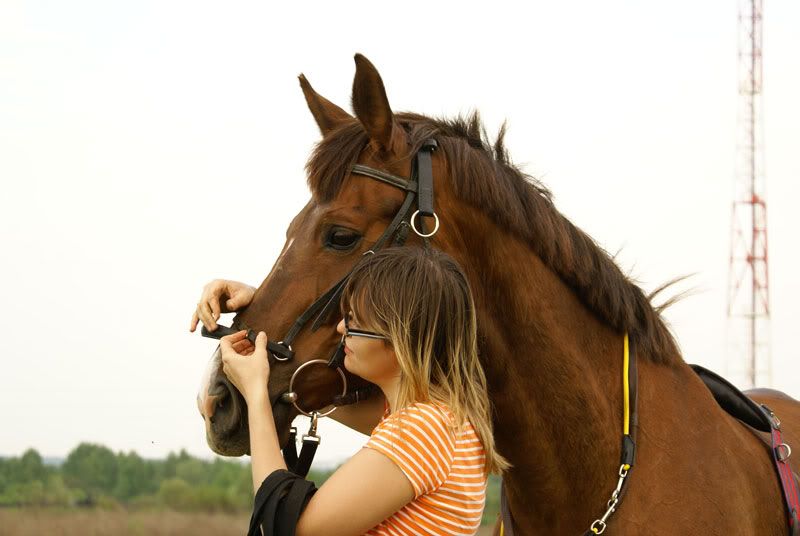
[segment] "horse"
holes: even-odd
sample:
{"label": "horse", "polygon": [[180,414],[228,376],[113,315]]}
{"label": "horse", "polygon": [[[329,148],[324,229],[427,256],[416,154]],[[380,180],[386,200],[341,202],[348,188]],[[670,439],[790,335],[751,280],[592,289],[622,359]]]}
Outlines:
{"label": "horse", "polygon": [[[498,450],[513,466],[502,478],[516,534],[582,534],[605,510],[609,495],[618,482],[623,396],[623,340],[627,333],[638,360],[638,434],[635,466],[629,475],[626,497],[608,523],[613,535],[788,534],[780,486],[765,438],[722,410],[704,383],[685,361],[653,300],[621,271],[610,255],[558,211],[547,188],[512,165],[504,145],[504,127],[493,144],[486,136],[477,112],[451,119],[435,119],[414,113],[393,113],[379,72],[365,57],[357,54],[352,94],[353,115],[318,94],[302,74],[298,81],[322,137],[305,165],[311,198],[288,226],[284,248],[248,307],[236,314],[233,327],[263,330],[276,341],[325,290],[335,286],[376,242],[398,212],[405,195],[401,188],[352,171],[354,165],[368,166],[396,177],[412,177],[415,156],[430,138],[439,146],[431,153],[435,215],[441,227],[430,240],[408,232],[407,245],[437,247],[459,261],[471,283],[478,319],[480,356],[487,378]],[[224,376],[216,352],[199,396],[209,445],[217,453],[237,457],[250,451],[245,402]],[[303,327],[291,345],[294,358],[273,363],[268,389],[281,445],[286,444],[297,409],[284,401],[290,379],[301,364],[332,353],[341,339],[335,331],[336,313]],[[339,394],[342,379],[329,367],[308,367],[293,388],[306,408],[324,408]],[[747,393],[757,402],[767,404],[783,421],[783,436],[789,444],[800,444],[800,403],[781,392],[763,389]],[[346,373],[348,383],[365,388],[365,381]],[[430,228],[434,223],[429,214],[417,217]]]}

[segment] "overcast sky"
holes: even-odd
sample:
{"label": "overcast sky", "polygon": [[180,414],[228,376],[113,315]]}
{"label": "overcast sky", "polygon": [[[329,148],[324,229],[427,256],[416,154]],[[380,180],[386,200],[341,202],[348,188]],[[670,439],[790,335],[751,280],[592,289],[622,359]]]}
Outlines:
{"label": "overcast sky", "polygon": [[[286,226],[309,197],[302,166],[318,135],[295,78],[302,71],[320,93],[349,110],[354,52],[363,52],[381,71],[393,109],[447,116],[479,108],[491,134],[508,118],[507,144],[513,159],[551,189],[561,211],[609,251],[649,290],[677,275],[697,273],[684,287],[698,292],[667,312],[687,360],[725,372],[725,310],[737,110],[737,12],[733,1],[430,3],[277,2],[56,2],[4,0],[0,6],[0,277],[3,281],[0,406],[3,414],[0,454],[17,455],[30,446],[49,456],[64,456],[82,440],[158,458],[180,448],[203,457],[211,456],[194,400],[200,377],[214,343],[186,330],[203,284],[219,276],[259,285],[280,251]],[[800,398],[800,351],[796,339],[800,297],[796,232],[799,228],[800,4],[789,0],[765,1],[764,88],[769,224],[773,386]],[[366,438],[325,423],[318,463],[329,463],[357,451]]]}

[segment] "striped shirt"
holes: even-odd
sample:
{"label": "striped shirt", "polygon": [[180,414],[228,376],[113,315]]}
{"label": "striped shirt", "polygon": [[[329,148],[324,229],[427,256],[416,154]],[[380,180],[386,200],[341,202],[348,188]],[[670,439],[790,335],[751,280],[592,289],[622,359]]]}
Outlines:
{"label": "striped shirt", "polygon": [[388,408],[365,446],[386,455],[398,466],[411,483],[415,493],[414,499],[390,517],[367,532],[366,536],[474,535],[479,528],[485,503],[487,480],[485,451],[471,424],[467,422],[462,431],[458,433],[448,425],[453,422],[453,415],[446,406],[434,403],[415,403],[389,416]]}

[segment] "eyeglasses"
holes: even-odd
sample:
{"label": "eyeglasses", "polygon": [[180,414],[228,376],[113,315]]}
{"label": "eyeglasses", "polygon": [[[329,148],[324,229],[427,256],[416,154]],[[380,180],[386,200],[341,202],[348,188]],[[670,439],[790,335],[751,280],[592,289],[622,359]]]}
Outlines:
{"label": "eyeglasses", "polygon": [[379,334],[374,332],[349,327],[348,318],[349,314],[344,316],[345,331],[342,338],[343,340],[347,337],[360,337],[367,338],[384,340],[388,340],[388,337]]}

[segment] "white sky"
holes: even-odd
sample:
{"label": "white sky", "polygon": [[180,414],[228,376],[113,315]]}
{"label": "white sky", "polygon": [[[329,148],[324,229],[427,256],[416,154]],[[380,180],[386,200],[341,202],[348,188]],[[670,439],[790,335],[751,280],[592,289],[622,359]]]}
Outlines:
{"label": "white sky", "polygon": [[[688,285],[700,291],[667,312],[687,359],[724,372],[725,305],[737,103],[736,8],[733,2],[517,2],[364,4],[345,2],[309,3],[41,1],[4,0],[0,6],[0,279],[3,283],[0,391],[0,454],[17,455],[31,445],[46,455],[62,456],[84,440],[156,458],[183,447],[195,455],[210,456],[194,399],[201,372],[215,344],[186,330],[202,285],[216,276],[260,284],[280,250],[286,225],[309,197],[302,166],[318,134],[296,81],[302,71],[323,95],[349,109],[354,52],[363,52],[381,70],[393,108],[437,115],[480,110],[491,133],[507,118],[510,155],[553,190],[558,208],[612,253],[623,247],[619,262],[649,289],[679,274],[698,273]],[[797,144],[800,121],[800,4],[787,0],[765,2],[764,59],[774,387],[800,397],[800,349],[793,338],[800,309],[797,239],[800,167]],[[357,451],[365,438],[324,424],[320,464]]]}

